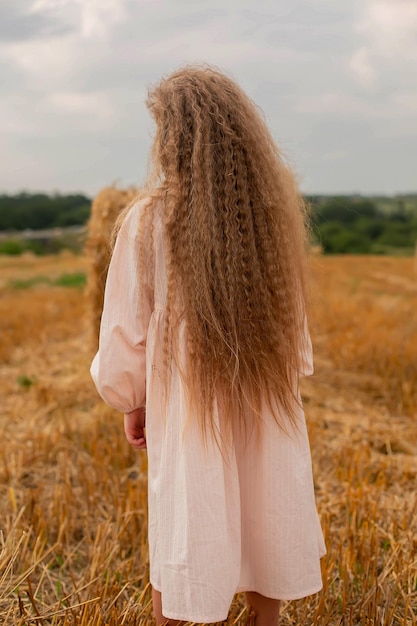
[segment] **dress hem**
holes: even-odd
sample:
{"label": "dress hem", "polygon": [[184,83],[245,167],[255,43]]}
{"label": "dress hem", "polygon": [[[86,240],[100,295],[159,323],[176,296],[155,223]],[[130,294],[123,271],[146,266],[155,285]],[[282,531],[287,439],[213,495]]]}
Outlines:
{"label": "dress hem", "polygon": [[[235,592],[236,593],[252,592],[261,594],[268,598],[283,601],[290,601],[302,599],[320,592],[323,588],[323,583],[320,586],[306,592],[301,592],[295,595],[287,594],[280,595],[279,597],[275,597],[268,594],[263,593],[257,589],[251,588],[247,586],[238,587]],[[163,617],[167,619],[173,619],[186,622],[205,623],[212,623],[221,622],[227,620],[230,606],[225,616],[213,618],[213,617],[208,618],[207,616],[203,617],[184,617],[184,614],[179,613],[175,613],[168,611],[170,614],[168,615],[164,613]],[[157,591],[162,594],[161,590],[151,581],[150,581],[153,588]]]}
{"label": "dress hem", "polygon": [[254,587],[244,586],[238,587],[235,593],[253,592],[262,595],[268,598],[283,601],[292,601],[302,599],[320,592],[323,588],[323,583],[319,586],[307,591],[299,592],[295,594],[288,594],[284,593],[279,595],[275,594],[272,595],[253,588]]}
{"label": "dress hem", "polygon": [[[226,614],[219,617],[213,618],[201,617],[195,618],[197,617],[184,617],[184,614],[167,611],[171,614],[168,615],[163,612],[163,617],[167,619],[173,619],[186,622],[203,623],[212,623],[221,622],[227,620],[229,609]],[[157,591],[162,594],[161,589],[160,589],[150,581],[153,588]]]}

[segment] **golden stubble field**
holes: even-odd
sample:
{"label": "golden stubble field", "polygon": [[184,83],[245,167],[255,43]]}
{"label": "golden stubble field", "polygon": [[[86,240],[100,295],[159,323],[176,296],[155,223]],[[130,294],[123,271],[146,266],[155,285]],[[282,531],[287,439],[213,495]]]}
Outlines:
{"label": "golden stubble field", "polygon": [[[84,294],[81,287],[62,287],[53,283],[63,275],[86,271],[86,259],[66,254],[48,258],[0,258],[0,390],[1,396],[0,529],[0,624],[10,625],[110,626],[152,624],[147,568],[146,521],[146,454],[133,452],[123,438],[121,416],[103,405],[90,382],[91,335]],[[316,374],[301,384],[310,431],[318,506],[329,552],[322,562],[324,585],[322,594],[283,605],[281,625],[417,625],[417,277],[414,259],[375,257],[317,257],[313,259],[310,323],[315,349]],[[245,624],[248,619],[238,596],[230,611],[229,624]]]}

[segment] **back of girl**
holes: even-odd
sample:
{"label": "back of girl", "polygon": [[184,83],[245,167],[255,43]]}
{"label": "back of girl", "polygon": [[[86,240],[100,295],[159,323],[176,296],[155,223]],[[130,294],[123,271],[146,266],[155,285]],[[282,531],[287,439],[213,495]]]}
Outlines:
{"label": "back of girl", "polygon": [[299,391],[299,376],[312,374],[312,354],[305,316],[305,289],[306,230],[303,204],[292,174],[283,161],[258,110],[237,85],[221,72],[210,68],[187,67],[162,80],[150,93],[147,103],[156,124],[148,193],[128,211],[118,233],[108,273],[98,352],[92,365],[92,376],[103,399],[124,414],[126,439],[136,448],[147,447],[149,475],[149,528],[150,576],[157,624],[190,622],[207,623],[225,620],[234,594],[244,590],[258,626],[277,624],[280,601],[301,598],[321,589],[320,559],[325,550],[315,505],[309,443]]}

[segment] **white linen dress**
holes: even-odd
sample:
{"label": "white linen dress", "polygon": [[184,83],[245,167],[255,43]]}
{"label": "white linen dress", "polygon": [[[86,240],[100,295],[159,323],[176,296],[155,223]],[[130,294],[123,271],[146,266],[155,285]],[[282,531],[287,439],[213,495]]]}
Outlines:
{"label": "white linen dress", "polygon": [[[210,623],[226,619],[233,596],[237,591],[255,591],[267,597],[285,600],[301,598],[319,591],[322,585],[319,559],[326,552],[315,503],[309,443],[303,411],[299,410],[298,427],[285,434],[265,410],[263,434],[257,442],[253,436],[248,442],[237,435],[232,449],[225,455],[214,442],[203,443],[197,420],[188,414],[185,389],[177,368],[173,365],[166,402],[162,379],[164,316],[166,297],[166,278],[164,248],[161,222],[156,219],[154,229],[154,257],[148,261],[154,264],[154,306],[139,292],[138,269],[138,222],[145,200],[139,202],[130,210],[120,230],[108,272],[101,326],[99,350],[91,366],[91,373],[100,395],[111,406],[125,414],[146,404],[148,469],[150,579],[153,586],[162,593],[163,616],[180,620]],[[306,330],[303,376],[313,373],[311,343]],[[179,346],[185,346],[184,325],[180,329]],[[219,420],[217,404],[214,408],[214,419]],[[187,356],[183,348],[184,364]]]}

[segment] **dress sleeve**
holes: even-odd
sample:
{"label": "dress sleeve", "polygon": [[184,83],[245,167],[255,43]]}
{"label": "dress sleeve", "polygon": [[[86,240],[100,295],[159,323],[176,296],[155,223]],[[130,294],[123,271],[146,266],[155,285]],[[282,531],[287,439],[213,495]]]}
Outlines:
{"label": "dress sleeve", "polygon": [[109,267],[106,284],[99,339],[99,349],[92,363],[90,372],[99,394],[108,405],[123,413],[128,413],[144,405],[146,396],[146,337],[152,310],[152,293],[147,288],[143,294],[140,288],[139,272],[138,225],[141,207],[137,205],[130,210],[123,223],[118,235]]}

